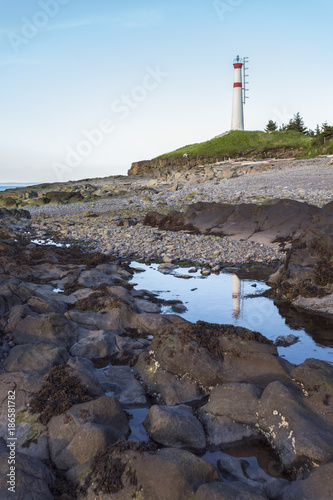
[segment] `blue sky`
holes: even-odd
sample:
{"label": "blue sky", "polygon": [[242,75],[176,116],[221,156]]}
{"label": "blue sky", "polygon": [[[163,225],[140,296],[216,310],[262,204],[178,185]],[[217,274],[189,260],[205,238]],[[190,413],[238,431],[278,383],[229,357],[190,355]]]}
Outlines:
{"label": "blue sky", "polygon": [[125,174],[133,161],[150,158],[184,145],[209,139],[229,129],[231,118],[233,71],[232,62],[236,55],[249,57],[249,99],[245,107],[245,129],[262,130],[270,118],[280,125],[299,111],[309,129],[326,121],[333,124],[333,103],[331,92],[333,78],[332,59],[333,41],[331,25],[333,7],[331,1],[241,0],[142,1],[88,0],[0,0],[0,63],[2,98],[0,102],[0,182],[38,182],[64,180],[119,174]]}

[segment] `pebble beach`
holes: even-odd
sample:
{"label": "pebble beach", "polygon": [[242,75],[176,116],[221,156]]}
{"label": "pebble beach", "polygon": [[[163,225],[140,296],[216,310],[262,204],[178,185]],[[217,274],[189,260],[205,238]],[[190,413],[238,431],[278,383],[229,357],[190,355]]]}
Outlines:
{"label": "pebble beach", "polygon": [[[38,238],[54,237],[67,242],[77,242],[93,249],[120,257],[171,262],[191,261],[212,268],[229,264],[241,265],[252,262],[265,264],[280,263],[285,255],[276,244],[269,246],[248,241],[233,241],[228,238],[189,234],[184,231],[174,232],[161,231],[143,225],[142,220],[145,213],[152,210],[165,213],[175,210],[185,210],[188,205],[195,202],[252,203],[264,204],[278,198],[287,198],[312,204],[320,207],[332,200],[333,176],[328,157],[305,160],[281,160],[262,162],[263,166],[269,165],[269,170],[263,171],[259,168],[250,173],[228,178],[224,177],[225,168],[230,168],[230,164],[219,164],[199,168],[186,174],[178,172],[161,179],[148,176],[128,177],[120,176],[84,181],[85,185],[98,184],[98,195],[105,193],[112,196],[93,201],[65,204],[50,204],[39,207],[33,206],[28,208],[34,220],[33,225]],[[252,162],[233,162],[235,170],[246,165]]]}

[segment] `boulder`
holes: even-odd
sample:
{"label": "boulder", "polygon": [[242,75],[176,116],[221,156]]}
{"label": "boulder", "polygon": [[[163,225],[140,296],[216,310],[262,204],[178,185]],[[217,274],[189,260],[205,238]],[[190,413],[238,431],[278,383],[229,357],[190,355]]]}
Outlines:
{"label": "boulder", "polygon": [[121,404],[123,408],[129,408],[145,406],[147,405],[147,400],[144,389],[135,377],[133,372],[129,366],[109,366],[104,369],[97,371],[97,378],[102,388],[106,393],[110,392],[114,394]]}
{"label": "boulder", "polygon": [[77,340],[78,331],[76,325],[68,321],[62,314],[52,313],[47,315],[43,315],[38,317],[28,316],[21,321],[16,327],[13,332],[13,339],[16,344],[38,343],[42,340],[58,345],[73,345]]}
{"label": "boulder", "polygon": [[86,358],[81,358],[77,357],[75,358],[70,358],[67,363],[67,367],[69,368],[69,374],[77,378],[81,384],[85,387],[92,396],[101,396],[105,394],[99,382],[98,373],[93,364],[92,361]]}
{"label": "boulder", "polygon": [[[333,473],[333,461],[314,470],[308,478],[302,480],[298,480],[291,483],[280,489],[278,495],[275,495],[276,500],[296,500],[294,499],[311,500],[317,499],[324,500],[331,500],[333,497],[333,485],[332,481]],[[269,489],[266,493],[270,494]]]}
{"label": "boulder", "polygon": [[64,414],[52,418],[48,424],[50,454],[53,461],[60,469],[68,469],[83,463],[92,458],[96,453],[105,449],[108,445],[124,439],[129,434],[130,430],[128,424],[127,418],[118,401],[112,397],[103,396],[95,400],[85,403],[74,405]]}
{"label": "boulder", "polygon": [[90,331],[86,337],[82,338],[70,348],[70,355],[75,356],[84,357],[89,359],[94,360],[105,358],[113,356],[119,352],[116,343],[115,335],[111,333],[108,333],[103,330]]}
{"label": "boulder", "polygon": [[139,356],[138,361],[134,368],[135,372],[142,382],[145,387],[148,394],[159,404],[174,405],[185,403],[190,405],[194,404],[198,404],[204,401],[208,395],[208,392],[201,388],[199,384],[186,375],[179,377],[164,370],[161,370],[153,359],[145,353]]}
{"label": "boulder", "polygon": [[194,325],[185,323],[162,329],[156,334],[148,351],[139,360],[137,367],[140,376],[144,379],[155,378],[158,371],[165,371],[179,377],[189,377],[202,387],[207,389],[224,383],[235,382],[249,382],[263,387],[275,380],[286,381],[290,380],[289,372],[295,367],[278,356],[276,347],[259,333],[230,325],[217,325],[199,321]]}
{"label": "boulder", "polygon": [[199,452],[204,450],[206,446],[205,434],[202,426],[198,419],[194,417],[191,408],[185,405],[173,406],[163,406],[153,405],[150,409],[146,418],[143,423],[144,426],[152,439],[161,445],[177,448],[183,448],[191,450],[195,452]]}
{"label": "boulder", "polygon": [[210,413],[216,416],[221,416],[228,417],[237,422],[250,425],[255,425],[257,421],[257,415],[259,401],[263,391],[260,387],[251,384],[243,383],[229,383],[214,388],[211,393],[208,403],[201,408],[202,411]]}
{"label": "boulder", "polygon": [[3,364],[3,368],[8,372],[33,372],[42,375],[46,374],[52,367],[58,364],[62,364],[67,362],[69,356],[65,348],[48,342],[39,342],[41,343],[29,344],[23,344],[13,347]]}
{"label": "boulder", "polygon": [[321,465],[333,459],[333,424],[322,417],[309,408],[302,393],[295,388],[288,386],[277,381],[268,385],[261,398],[259,408],[259,427],[265,434],[280,455],[283,464],[286,469],[300,466],[307,460]]}
{"label": "boulder", "polygon": [[299,384],[302,389],[303,393],[306,397],[305,401],[312,409],[333,423],[333,368],[332,364],[321,360],[313,359],[307,359],[305,362],[297,366],[291,373],[291,377]]}
{"label": "boulder", "polygon": [[51,500],[55,497],[51,493],[50,488],[55,482],[55,477],[46,466],[37,458],[25,456],[20,453],[16,453],[15,464],[15,480],[14,478],[15,487],[14,491],[7,490],[11,485],[6,482],[11,479],[6,475],[9,473],[8,454],[8,450],[3,443],[0,455],[0,498],[7,499],[12,497],[22,500],[28,499],[39,500]]}

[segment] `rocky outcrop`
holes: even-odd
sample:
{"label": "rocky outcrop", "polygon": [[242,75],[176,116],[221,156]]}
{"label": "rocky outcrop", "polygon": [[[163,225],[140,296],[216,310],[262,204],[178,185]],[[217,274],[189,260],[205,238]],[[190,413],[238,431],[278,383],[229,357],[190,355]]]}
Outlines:
{"label": "rocky outcrop", "polygon": [[159,172],[165,176],[171,173],[178,172],[186,172],[189,170],[205,163],[211,163],[223,161],[227,159],[227,157],[215,157],[193,156],[165,158],[160,158],[153,160],[146,160],[132,163],[132,166],[128,172],[128,176],[152,174],[157,177]]}
{"label": "rocky outcrop", "polygon": [[[324,498],[331,492],[324,480],[328,477],[333,457],[332,397],[333,373],[330,363],[311,359],[296,367],[278,356],[276,345],[262,335],[244,328],[199,322],[194,325],[174,315],[161,315],[156,300],[146,291],[133,290],[127,279],[133,275],[131,269],[110,257],[78,248],[38,247],[26,238],[15,238],[29,229],[29,222],[17,218],[17,212],[1,212],[0,223],[0,342],[0,436],[8,439],[8,411],[11,395],[15,393],[16,493],[23,499],[27,491],[36,500],[58,498],[65,494],[77,499],[112,498],[161,498],[165,499],[244,498],[282,499],[295,497]],[[264,471],[253,455],[247,459],[232,457],[224,452],[250,443],[254,448],[262,446],[279,456],[275,460],[277,478]],[[7,498],[8,448],[0,438],[0,497]],[[147,433],[141,428],[140,442],[129,441],[139,423],[137,415],[141,415]],[[287,474],[290,479],[303,479],[291,483],[280,477]],[[1,223],[8,232],[1,232]]]}

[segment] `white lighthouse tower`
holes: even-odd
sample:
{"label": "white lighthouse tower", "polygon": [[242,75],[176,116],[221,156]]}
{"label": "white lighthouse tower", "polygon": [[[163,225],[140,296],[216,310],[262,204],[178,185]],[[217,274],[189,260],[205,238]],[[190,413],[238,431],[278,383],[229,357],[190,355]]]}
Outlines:
{"label": "white lighthouse tower", "polygon": [[[234,69],[234,78],[233,97],[232,120],[231,126],[231,130],[244,130],[243,104],[245,104],[245,94],[246,90],[243,88],[242,79],[242,69],[245,69],[245,63],[247,62],[247,58],[241,59],[238,55],[233,63]],[[245,71],[244,72],[244,80],[245,78]]]}

